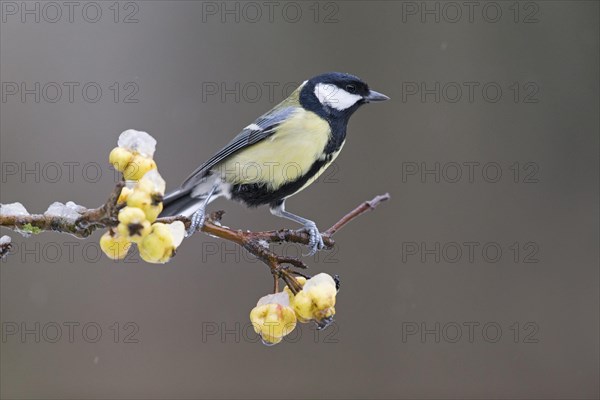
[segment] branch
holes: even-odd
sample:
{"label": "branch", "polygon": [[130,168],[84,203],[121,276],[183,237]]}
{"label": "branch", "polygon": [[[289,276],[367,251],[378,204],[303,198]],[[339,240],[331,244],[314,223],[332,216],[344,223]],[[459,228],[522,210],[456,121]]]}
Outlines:
{"label": "branch", "polygon": [[[308,233],[303,229],[294,230],[290,229],[283,229],[270,231],[254,232],[244,232],[240,230],[235,230],[221,226],[220,221],[224,212],[223,210],[210,214],[201,230],[207,234],[229,240],[237,243],[241,245],[245,242],[252,241],[263,241],[269,244],[287,242],[308,245],[310,237]],[[375,209],[379,204],[390,199],[390,195],[386,193],[387,194],[375,196],[371,201],[366,201],[344,216],[337,222],[323,233],[323,240],[325,245],[325,249],[331,249],[335,244],[332,236],[350,222],[365,212]],[[170,223],[177,221],[183,222],[188,229],[191,222],[188,218],[182,216],[158,218],[156,222]]]}
{"label": "branch", "polygon": [[117,204],[117,200],[125,182],[120,181],[116,186],[106,203],[99,207],[94,209],[87,209],[81,213],[81,217],[75,220],[56,216],[49,216],[44,214],[18,215],[0,215],[0,226],[8,228],[23,234],[27,236],[32,233],[36,234],[46,231],[51,231],[70,234],[79,238],[85,238],[89,236],[98,228],[105,228],[117,226],[118,222],[117,218],[119,207]]}
{"label": "branch", "polygon": [[[286,266],[291,266],[302,269],[308,268],[302,260],[296,258],[280,256],[269,249],[269,245],[284,242],[308,245],[310,237],[307,231],[303,229],[296,230],[284,229],[271,231],[253,232],[232,229],[221,225],[220,222],[224,212],[218,211],[209,216],[201,230],[208,235],[232,241],[245,249],[269,266],[275,279],[274,290],[278,292],[278,278],[282,278],[295,293],[301,288],[291,274],[305,276],[295,271],[289,270]],[[379,204],[390,199],[390,194],[375,196],[371,201],[366,201],[345,215],[336,223],[323,233],[323,239],[326,249],[332,249],[336,243],[331,237],[351,221],[368,211],[375,209]],[[191,222],[188,218],[181,216],[174,217],[160,218],[156,220],[167,224],[176,221],[182,221],[188,229]]]}
{"label": "branch", "polygon": [[[301,269],[308,268],[306,264],[300,259],[278,255],[269,248],[269,244],[288,243],[308,245],[310,236],[304,229],[293,230],[287,229],[253,232],[232,229],[221,224],[224,211],[216,211],[209,216],[200,230],[208,235],[231,241],[242,247],[269,266],[275,281],[274,287],[277,292],[279,288],[278,279],[282,278],[294,293],[302,288],[293,276],[306,276],[289,268],[290,266]],[[110,228],[118,225],[118,213],[122,205],[116,202],[124,185],[121,180],[116,186],[105,204],[97,208],[83,210],[77,220],[39,214],[18,216],[0,215],[0,226],[11,229],[26,235],[48,231],[67,233],[80,238],[88,238],[97,228]],[[322,234],[326,250],[334,247],[335,243],[332,236],[354,219],[368,211],[375,209],[381,203],[387,200],[391,197],[387,194],[375,196],[371,201],[366,201],[345,215]],[[188,229],[191,224],[191,219],[183,216],[158,218],[155,222],[170,223],[181,220]],[[0,255],[5,255],[10,249],[10,237],[8,243],[0,248]]]}

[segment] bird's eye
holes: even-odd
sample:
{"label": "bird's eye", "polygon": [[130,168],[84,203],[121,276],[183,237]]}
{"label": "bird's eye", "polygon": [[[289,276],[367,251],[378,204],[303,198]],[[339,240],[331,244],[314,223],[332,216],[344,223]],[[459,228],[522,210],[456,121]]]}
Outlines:
{"label": "bird's eye", "polygon": [[356,91],[356,86],[353,84],[347,84],[345,88],[347,92],[351,93],[355,93]]}

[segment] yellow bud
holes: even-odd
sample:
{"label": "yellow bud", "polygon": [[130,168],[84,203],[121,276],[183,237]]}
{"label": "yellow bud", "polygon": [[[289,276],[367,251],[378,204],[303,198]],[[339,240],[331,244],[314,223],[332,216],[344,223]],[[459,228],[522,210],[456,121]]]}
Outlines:
{"label": "yellow bud", "polygon": [[110,152],[109,159],[110,164],[113,165],[116,170],[123,172],[134,156],[134,154],[128,150],[120,147],[116,147]]}
{"label": "yellow bud", "polygon": [[299,321],[305,323],[313,319],[314,315],[314,311],[312,301],[310,297],[305,292],[301,291],[293,298],[292,304],[297,316]]}
{"label": "yellow bud", "polygon": [[151,205],[152,201],[150,194],[143,191],[137,190],[132,190],[132,191],[127,198],[127,206],[142,209]]}
{"label": "yellow bud", "polygon": [[123,187],[120,193],[119,197],[117,201],[119,203],[125,203],[127,200],[130,194],[133,193],[133,189],[129,188],[125,186],[126,187]]}
{"label": "yellow bud", "polygon": [[168,225],[161,223],[156,223],[152,225],[152,231],[138,244],[141,258],[145,261],[151,263],[167,263],[173,255],[176,248],[172,232]]}
{"label": "yellow bud", "polygon": [[[136,189],[128,197],[127,201],[127,205],[131,207],[135,207],[140,209],[145,213],[147,221],[154,222],[162,210],[163,208],[162,202],[158,201],[155,196],[148,193],[144,191],[139,190],[136,185]],[[162,201],[162,196],[160,198]]]}
{"label": "yellow bud", "polygon": [[126,224],[122,223],[118,224],[117,229],[118,233],[134,243],[138,243],[151,232],[151,225],[149,221],[145,220],[138,223],[132,223]]}
{"label": "yellow bud", "polygon": [[121,260],[126,256],[131,245],[131,242],[126,239],[126,238],[111,230],[104,233],[100,239],[100,246],[103,252],[110,258],[114,260]]}
{"label": "yellow bud", "polygon": [[159,238],[151,233],[142,240],[139,244],[139,249],[141,258],[145,261],[151,263],[165,263],[171,258],[172,248],[167,246],[166,243]]}
{"label": "yellow bud", "polygon": [[163,223],[156,223],[152,225],[152,233],[156,235],[162,240],[168,242],[170,246],[171,245],[173,244],[173,239],[171,231],[168,225]]}
{"label": "yellow bud", "polygon": [[153,222],[158,218],[163,209],[163,204],[161,203],[157,203],[159,204],[155,206],[151,205],[143,209],[144,212],[148,221]]}
{"label": "yellow bud", "polygon": [[265,344],[275,344],[280,342],[282,338],[292,332],[296,326],[296,315],[291,307],[280,304],[272,303],[260,305],[254,308],[250,314],[250,319],[253,325],[255,332],[261,336]]}
{"label": "yellow bud", "polygon": [[[302,290],[290,299],[299,320],[302,322],[306,322],[310,320],[314,320],[319,324],[327,319],[331,319],[335,313],[336,294],[337,294],[336,284],[332,277],[325,273],[321,273],[306,281]],[[326,326],[325,322],[322,326]]]}
{"label": "yellow bud", "polygon": [[131,207],[127,206],[120,210],[118,216],[118,221],[127,224],[131,222],[138,222],[145,219],[145,215],[142,210],[136,207]]}
{"label": "yellow bud", "polygon": [[126,206],[119,212],[118,219],[120,222],[116,230],[123,236],[132,241],[137,243],[151,232],[152,228],[150,223],[146,218],[145,213],[139,208]]}
{"label": "yellow bud", "polygon": [[124,170],[123,175],[126,180],[134,180],[136,181],[140,179],[149,171],[157,168],[155,161],[153,159],[145,157],[136,153]]}

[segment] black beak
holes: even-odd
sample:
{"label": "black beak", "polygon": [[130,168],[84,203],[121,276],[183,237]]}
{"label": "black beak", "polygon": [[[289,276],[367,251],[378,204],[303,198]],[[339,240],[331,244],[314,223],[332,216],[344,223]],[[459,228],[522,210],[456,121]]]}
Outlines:
{"label": "black beak", "polygon": [[375,90],[370,90],[368,95],[363,98],[367,102],[376,102],[388,100],[390,99],[389,97],[381,93],[374,91]]}

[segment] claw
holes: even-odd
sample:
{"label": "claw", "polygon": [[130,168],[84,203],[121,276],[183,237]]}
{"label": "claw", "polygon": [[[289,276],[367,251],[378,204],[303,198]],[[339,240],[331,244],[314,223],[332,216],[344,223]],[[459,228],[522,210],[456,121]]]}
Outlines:
{"label": "claw", "polygon": [[308,254],[302,254],[305,256],[309,256],[314,255],[317,251],[325,248],[322,236],[319,231],[315,223],[312,221],[294,214],[286,211],[284,204],[285,199],[279,202],[273,203],[270,210],[273,215],[289,219],[298,223],[303,224],[305,229],[310,236],[308,246],[310,250]]}
{"label": "claw", "polygon": [[191,236],[197,231],[198,227],[202,227],[204,223],[205,219],[205,214],[203,209],[200,209],[193,214],[191,218],[191,224],[189,228],[186,233],[186,238]]}
{"label": "claw", "polygon": [[305,228],[308,232],[310,236],[308,246],[310,250],[308,254],[304,254],[304,256],[311,256],[315,254],[319,250],[324,249],[324,243],[321,235],[315,223],[306,224]]}

